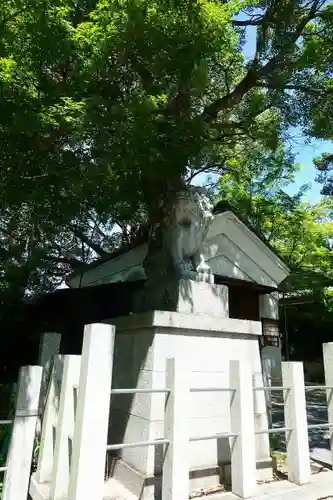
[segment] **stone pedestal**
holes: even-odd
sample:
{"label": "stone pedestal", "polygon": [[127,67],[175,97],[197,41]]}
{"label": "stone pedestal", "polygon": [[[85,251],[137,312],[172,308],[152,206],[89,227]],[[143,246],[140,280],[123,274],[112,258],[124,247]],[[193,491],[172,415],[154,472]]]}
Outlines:
{"label": "stone pedestal", "polygon": [[[229,360],[250,360],[253,368],[253,378],[256,385],[262,384],[262,376],[258,338],[261,334],[261,323],[257,322],[225,318],[206,314],[193,314],[165,311],[153,311],[111,321],[116,325],[116,336],[113,381],[113,388],[165,388],[166,358],[185,359],[189,367],[191,387],[229,387]],[[112,397],[110,418],[109,443],[132,442],[163,438],[165,395],[161,393],[153,394],[142,393],[133,395],[116,395]],[[163,446],[123,449],[113,462],[112,473],[117,479],[141,499],[150,500],[160,498]],[[230,469],[230,443],[228,438],[195,442],[190,443],[190,491],[217,485],[224,479],[220,476]],[[191,404],[188,410],[188,422],[191,437],[230,431],[230,392],[199,392],[191,394]],[[268,440],[258,435],[257,446],[258,478],[268,477],[272,473],[270,465]],[[257,422],[261,428],[267,427],[264,391],[257,391],[255,409]],[[197,302],[199,309],[202,304]]]}
{"label": "stone pedestal", "polygon": [[156,284],[146,286],[135,295],[134,302],[134,312],[143,312],[155,310],[172,311],[183,313],[190,313],[210,315],[210,316],[224,318],[229,316],[228,297],[228,287],[223,285],[215,285],[208,280],[198,281],[187,279],[177,279],[175,278]]}

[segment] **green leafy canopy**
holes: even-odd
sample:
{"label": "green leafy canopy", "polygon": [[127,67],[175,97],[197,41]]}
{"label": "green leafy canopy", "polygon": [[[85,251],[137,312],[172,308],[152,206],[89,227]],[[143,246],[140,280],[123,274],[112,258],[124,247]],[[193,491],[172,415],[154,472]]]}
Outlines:
{"label": "green leafy canopy", "polygon": [[[332,127],[332,3],[318,0],[219,1],[211,0],[109,0],[2,0],[0,7],[0,197],[2,209],[2,242],[7,251],[2,269],[4,282],[8,283],[10,261],[10,276],[23,273],[19,288],[27,291],[27,283],[44,268],[45,257],[66,259],[70,268],[90,248],[95,256],[107,253],[115,245],[108,226],[119,223],[124,241],[136,238],[138,225],[148,220],[151,225],[160,219],[166,193],[202,172],[228,173],[235,171],[242,178],[241,164],[244,151],[264,152],[264,161],[286,141],[291,127],[299,127],[309,137],[330,139]],[[255,38],[254,53],[249,57],[245,48]],[[7,237],[14,223],[16,232],[15,241]],[[56,265],[56,273],[66,273],[68,269]],[[18,223],[21,212],[26,222],[24,227]],[[46,267],[53,277],[54,267]],[[17,258],[18,239],[21,251]],[[107,234],[101,235],[107,223]]]}

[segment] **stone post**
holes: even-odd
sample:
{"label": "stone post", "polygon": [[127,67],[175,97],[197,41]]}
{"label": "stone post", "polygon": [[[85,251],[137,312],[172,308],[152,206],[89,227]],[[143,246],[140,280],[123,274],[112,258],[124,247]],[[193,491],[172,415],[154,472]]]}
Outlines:
{"label": "stone post", "polygon": [[36,425],[38,413],[38,407],[42,375],[42,367],[38,366],[25,366],[20,369],[19,379],[18,396],[13,430],[8,453],[2,498],[2,500],[27,500],[31,468]]}
{"label": "stone post", "polygon": [[56,430],[56,439],[53,464],[51,491],[51,500],[61,500],[67,496],[69,481],[71,442],[73,438],[74,425],[75,405],[74,391],[76,391],[80,375],[80,356],[70,356],[64,356],[64,364],[58,415]]}
{"label": "stone post", "polygon": [[303,362],[282,362],[282,369],[283,387],[289,388],[284,391],[284,399],[285,427],[292,430],[287,433],[287,452],[288,480],[299,485],[310,483],[311,476],[308,437],[306,406],[304,383]]}
{"label": "stone post", "polygon": [[238,437],[232,438],[233,442],[231,446],[231,462],[232,492],[242,498],[247,498],[255,495],[257,487],[256,478],[255,426],[254,421],[253,389],[252,384],[252,371],[250,362],[230,361],[230,374],[231,404],[230,414],[231,428],[231,433],[237,433]]}
{"label": "stone post", "polygon": [[113,360],[115,330],[113,326],[105,324],[90,324],[85,327],[84,334],[77,408],[73,444],[71,472],[67,500],[102,500],[103,495],[107,439],[108,430]]}
{"label": "stone post", "polygon": [[50,384],[50,380],[52,372],[55,357],[59,355],[59,351],[61,339],[61,334],[55,333],[42,333],[41,336],[38,359],[38,364],[43,367],[43,373],[41,387],[41,395],[39,403],[39,416],[37,424],[37,434],[40,440],[41,438],[41,426],[42,428],[41,417],[45,410],[48,388]]}
{"label": "stone post", "polygon": [[36,475],[36,479],[37,483],[45,483],[51,481],[53,465],[54,445],[54,426],[56,425],[58,410],[58,406],[57,404],[59,395],[57,390],[61,383],[63,372],[63,357],[58,355],[54,357],[54,362],[48,389],[45,408],[43,415],[43,419],[40,440],[40,445]]}
{"label": "stone post", "polygon": [[[323,357],[325,377],[325,385],[333,388],[333,342],[329,343],[323,343]],[[326,391],[328,422],[333,424],[333,389],[327,389]],[[327,430],[329,431],[331,452],[333,461],[333,427],[331,427]]]}
{"label": "stone post", "polygon": [[163,466],[162,487],[162,496],[163,500],[170,500],[187,499],[189,495],[189,437],[188,433],[189,425],[189,398],[190,394],[189,389],[189,374],[181,360],[172,358],[174,359],[167,359],[166,370],[166,387],[171,390],[166,399],[166,404],[164,422],[164,438],[170,440],[170,444],[166,445],[166,449]]}
{"label": "stone post", "polygon": [[39,363],[41,366],[45,366],[45,364],[55,356],[59,354],[59,351],[61,339],[61,334],[55,333],[43,333],[41,336],[39,352]]}

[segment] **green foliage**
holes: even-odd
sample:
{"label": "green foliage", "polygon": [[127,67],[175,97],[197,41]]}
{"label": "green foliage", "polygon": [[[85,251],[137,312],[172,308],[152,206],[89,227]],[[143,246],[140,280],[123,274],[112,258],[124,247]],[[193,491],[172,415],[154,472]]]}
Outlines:
{"label": "green foliage", "polygon": [[[3,152],[1,196],[8,202],[31,201],[42,215],[61,211],[64,220],[72,217],[89,202],[100,211],[107,211],[107,197],[112,189],[120,218],[125,199],[134,210],[142,206],[153,209],[160,194],[169,186],[177,185],[180,176],[186,176],[188,167],[200,169],[204,166],[223,169],[241,147],[266,146],[274,149],[282,132],[291,124],[299,124],[311,135],[328,138],[330,129],[331,15],[331,6],[315,0],[311,2],[286,2],[282,9],[273,2],[232,1],[223,3],[210,0],[172,3],[168,0],[82,1],[56,0],[52,2],[24,0],[6,0],[1,7],[1,123]],[[246,63],[242,50],[247,38],[247,25],[255,26],[258,42],[253,60]],[[46,197],[50,205],[46,214],[42,202]],[[19,175],[22,189],[13,191]],[[234,19],[241,12],[246,21]]]}
{"label": "green foliage", "polygon": [[[234,166],[236,170],[220,179],[220,197],[230,202],[241,215],[245,216],[254,228],[260,233],[279,255],[285,259],[292,272],[283,285],[288,292],[285,299],[281,300],[281,332],[288,331],[288,350],[294,359],[303,360],[311,360],[322,357],[322,343],[332,340],[331,328],[333,305],[333,293],[331,287],[333,283],[333,254],[332,249],[333,227],[332,217],[333,213],[333,203],[330,198],[313,205],[302,201],[302,196],[306,190],[306,186],[293,196],[288,195],[284,190],[292,180],[298,166],[294,164],[292,156],[281,147],[274,153],[255,151],[244,154]],[[285,315],[287,319],[287,326],[284,320]]]}
{"label": "green foliage", "polygon": [[282,451],[280,450],[285,448],[284,444],[284,440],[282,436],[279,434],[270,434],[269,436],[269,440],[271,452],[271,456],[275,458],[278,460],[286,462],[286,458],[285,453],[281,452]]}
{"label": "green foliage", "polygon": [[275,153],[255,151],[244,154],[237,163],[233,165],[237,173],[233,172],[224,176],[220,181],[220,197],[229,201],[239,212],[247,218],[254,228],[262,234],[266,240],[287,262],[293,271],[310,271],[328,276],[332,275],[333,256],[331,249],[331,240],[333,236],[333,224],[332,220],[333,204],[332,200],[324,200],[314,205],[302,201],[302,197],[308,186],[303,186],[296,195],[290,196],[284,190],[293,179],[298,167],[293,161],[293,157],[280,146]]}
{"label": "green foliage", "polygon": [[[104,222],[97,218],[93,212],[88,212],[79,218],[73,219],[68,225],[62,225],[58,219],[45,223],[40,222],[29,205],[23,204],[18,211],[10,209],[0,211],[0,270],[3,278],[0,282],[0,304],[4,307],[0,308],[0,319],[6,314],[7,307],[17,305],[25,297],[32,297],[42,292],[53,291],[62,281],[64,276],[81,265],[99,257],[103,257],[120,245],[120,228],[112,233],[114,221]],[[127,234],[123,233],[124,243]]]}
{"label": "green foliage", "polygon": [[[41,290],[51,290],[74,267],[99,255],[104,256],[120,242],[133,240],[141,223],[147,221],[154,226],[161,218],[166,193],[202,171],[241,174],[244,151],[256,151],[267,164],[267,175],[274,179],[274,157],[282,154],[281,143],[291,126],[299,126],[308,136],[330,139],[332,127],[332,5],[318,0],[290,2],[235,0],[224,2],[213,0],[178,1],[160,0],[52,0],[3,0],[0,7],[0,163],[1,240],[0,265],[2,291],[10,302]],[[256,32],[256,53],[248,61],[243,52],[249,36],[249,27]],[[291,257],[297,266],[303,252],[296,246]],[[251,165],[258,170],[261,159],[252,157]],[[291,203],[280,192],[279,205]],[[287,254],[283,236],[280,240],[281,252]],[[265,205],[258,193],[255,203]],[[286,154],[285,176],[290,161]],[[120,225],[115,234],[110,235],[116,224]]]}

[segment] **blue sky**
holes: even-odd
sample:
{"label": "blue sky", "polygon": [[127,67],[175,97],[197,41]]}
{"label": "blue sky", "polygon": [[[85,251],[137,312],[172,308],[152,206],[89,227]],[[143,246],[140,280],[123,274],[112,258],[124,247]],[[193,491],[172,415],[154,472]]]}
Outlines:
{"label": "blue sky", "polygon": [[[290,185],[286,190],[289,194],[293,194],[304,184],[311,184],[311,186],[304,198],[304,200],[314,203],[318,202],[321,197],[320,193],[321,185],[315,181],[316,175],[316,170],[313,164],[313,158],[321,155],[321,153],[333,151],[333,142],[312,140],[310,145],[300,131],[296,131],[295,136],[291,143],[292,147],[292,151],[296,156],[295,161],[301,165],[300,171],[296,175],[294,184]],[[244,52],[246,59],[252,59],[255,53],[256,35],[256,31],[255,27],[247,27],[247,39],[244,48]],[[238,19],[246,19],[245,15],[238,15]]]}
{"label": "blue sky", "polygon": [[332,143],[325,141],[317,141],[313,140],[309,145],[304,136],[300,135],[293,141],[292,148],[293,153],[296,154],[296,162],[301,164],[301,169],[296,175],[295,182],[286,189],[287,193],[294,194],[302,185],[310,183],[312,185],[304,198],[307,201],[314,203],[318,202],[321,197],[320,193],[321,185],[315,181],[316,174],[316,170],[313,164],[313,158],[321,155],[321,153],[333,151]]}

